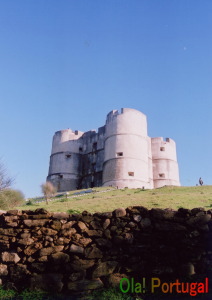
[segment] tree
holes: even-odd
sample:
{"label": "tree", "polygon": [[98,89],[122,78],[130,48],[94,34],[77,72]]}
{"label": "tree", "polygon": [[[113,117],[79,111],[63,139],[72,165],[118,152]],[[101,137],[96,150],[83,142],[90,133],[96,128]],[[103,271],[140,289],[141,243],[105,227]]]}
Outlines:
{"label": "tree", "polygon": [[56,193],[56,189],[54,185],[51,182],[47,181],[47,182],[41,185],[42,193],[43,193],[46,200],[46,204],[48,204],[48,200]]}
{"label": "tree", "polygon": [[20,191],[11,189],[11,187],[14,182],[14,178],[13,178],[9,176],[6,168],[3,162],[0,159],[0,209],[11,209],[24,203],[24,196],[22,192]]}
{"label": "tree", "polygon": [[9,189],[13,183],[14,182],[14,178],[10,177],[7,172],[6,168],[2,162],[0,160],[0,192],[6,189]]}

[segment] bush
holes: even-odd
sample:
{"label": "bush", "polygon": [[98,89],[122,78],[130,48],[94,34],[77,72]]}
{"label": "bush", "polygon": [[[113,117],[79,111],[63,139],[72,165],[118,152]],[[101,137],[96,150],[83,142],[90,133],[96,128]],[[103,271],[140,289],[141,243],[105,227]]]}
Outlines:
{"label": "bush", "polygon": [[17,206],[24,204],[24,196],[22,192],[17,190],[6,189],[1,191],[0,192],[0,209],[2,209],[6,210],[11,209]]}
{"label": "bush", "polygon": [[26,205],[33,205],[32,200],[28,200],[26,203]]}

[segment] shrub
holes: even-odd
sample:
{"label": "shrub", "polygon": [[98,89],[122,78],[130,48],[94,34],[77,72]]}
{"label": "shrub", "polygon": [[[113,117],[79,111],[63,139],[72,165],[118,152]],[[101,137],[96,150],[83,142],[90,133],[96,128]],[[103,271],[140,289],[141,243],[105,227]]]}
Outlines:
{"label": "shrub", "polygon": [[32,200],[28,200],[26,203],[26,205],[32,205],[32,203],[33,205]]}
{"label": "shrub", "polygon": [[17,206],[24,204],[24,196],[22,192],[17,190],[7,189],[0,191],[0,209],[4,209],[6,210],[11,209]]}
{"label": "shrub", "polygon": [[48,204],[48,200],[55,195],[56,191],[56,187],[50,182],[47,181],[47,182],[41,185],[41,189],[44,196],[46,200],[46,204]]}

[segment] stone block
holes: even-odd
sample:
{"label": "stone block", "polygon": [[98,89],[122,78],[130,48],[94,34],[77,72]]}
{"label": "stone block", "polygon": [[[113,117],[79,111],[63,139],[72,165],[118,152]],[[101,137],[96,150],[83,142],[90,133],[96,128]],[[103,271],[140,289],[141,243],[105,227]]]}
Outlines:
{"label": "stone block", "polygon": [[84,253],[84,248],[80,246],[78,246],[74,244],[73,243],[70,247],[69,251],[73,253],[82,254]]}
{"label": "stone block", "polygon": [[45,226],[48,222],[49,224],[49,219],[39,219],[33,220],[27,219],[29,220],[23,220],[24,224],[28,227],[38,227]]}
{"label": "stone block", "polygon": [[94,290],[100,288],[104,286],[103,282],[98,278],[99,279],[94,279],[90,280],[86,279],[87,280],[81,280],[73,282],[72,281],[68,282],[68,290],[77,292],[81,291]]}
{"label": "stone block", "polygon": [[115,269],[118,264],[118,262],[114,261],[109,261],[101,263],[100,263],[96,266],[92,272],[92,278],[96,278],[104,276],[108,276],[109,274],[113,273]]}
{"label": "stone block", "polygon": [[71,269],[72,270],[82,272],[80,271],[86,270],[94,266],[95,262],[95,260],[89,259],[90,260],[84,259],[76,259],[72,261],[71,262],[69,265]]}
{"label": "stone block", "polygon": [[93,245],[93,246],[90,247],[85,249],[85,257],[89,259],[98,258],[102,258],[103,256],[103,254],[101,250],[100,249]]}
{"label": "stone block", "polygon": [[56,220],[52,221],[52,222],[50,226],[52,229],[59,231],[60,230],[62,225],[60,221],[59,220]]}
{"label": "stone block", "polygon": [[110,224],[111,222],[109,218],[105,219],[105,220],[103,224],[103,229],[106,230]]}
{"label": "stone block", "polygon": [[28,256],[31,256],[32,255],[43,247],[42,243],[38,242],[33,243],[35,244],[30,245],[26,248],[24,250],[24,254]]}
{"label": "stone block", "polygon": [[15,263],[15,264],[19,262],[20,260],[20,258],[17,253],[13,252],[3,252],[1,255],[2,262],[11,263]]}
{"label": "stone block", "polygon": [[50,228],[46,228],[45,227],[41,228],[41,232],[45,235],[52,236],[56,235],[58,232],[57,231]]}
{"label": "stone block", "polygon": [[68,254],[62,252],[58,252],[50,255],[50,260],[55,264],[63,266],[63,264],[65,264],[69,262],[70,260],[70,258]]}
{"label": "stone block", "polygon": [[63,287],[63,281],[62,283],[63,276],[62,274],[54,273],[48,273],[46,274],[33,274],[30,280],[30,288],[33,289],[31,290],[40,288],[39,289],[49,292],[61,292],[61,291]]}
{"label": "stone block", "polygon": [[126,216],[126,212],[125,208],[119,208],[115,210],[114,209],[113,213],[116,218],[118,217],[122,217]]}
{"label": "stone block", "polygon": [[98,246],[107,248],[111,248],[112,246],[112,245],[111,241],[107,240],[109,239],[99,238],[95,240]]}
{"label": "stone block", "polygon": [[68,219],[69,218],[69,214],[65,212],[56,212],[52,213],[52,218],[55,219],[61,220],[62,219]]}
{"label": "stone block", "polygon": [[8,270],[7,265],[4,264],[0,264],[0,276],[4,276],[8,275]]}
{"label": "stone block", "polygon": [[77,222],[77,227],[79,228],[80,232],[83,232],[88,230],[88,229],[84,222],[80,221]]}
{"label": "stone block", "polygon": [[88,238],[85,238],[83,237],[78,240],[78,244],[84,247],[85,247],[91,243],[92,243],[92,239]]}

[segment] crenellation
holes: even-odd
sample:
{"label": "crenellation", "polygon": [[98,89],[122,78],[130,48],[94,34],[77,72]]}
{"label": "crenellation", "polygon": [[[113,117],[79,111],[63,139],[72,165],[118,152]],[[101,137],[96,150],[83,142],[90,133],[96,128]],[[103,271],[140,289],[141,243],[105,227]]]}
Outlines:
{"label": "crenellation", "polygon": [[83,132],[77,130],[73,131],[69,129],[57,131],[53,137],[52,152],[50,159],[49,173],[47,179],[57,187],[58,191],[62,191],[99,186],[114,186],[120,188],[128,187],[131,188],[154,188],[166,185],[180,185],[179,174],[176,152],[176,145],[173,139],[160,137],[154,138],[150,138],[147,133],[147,121],[146,117],[142,112],[129,108],[122,108],[120,112],[116,110],[111,111],[107,116],[105,125],[98,128],[98,131],[94,130]]}

